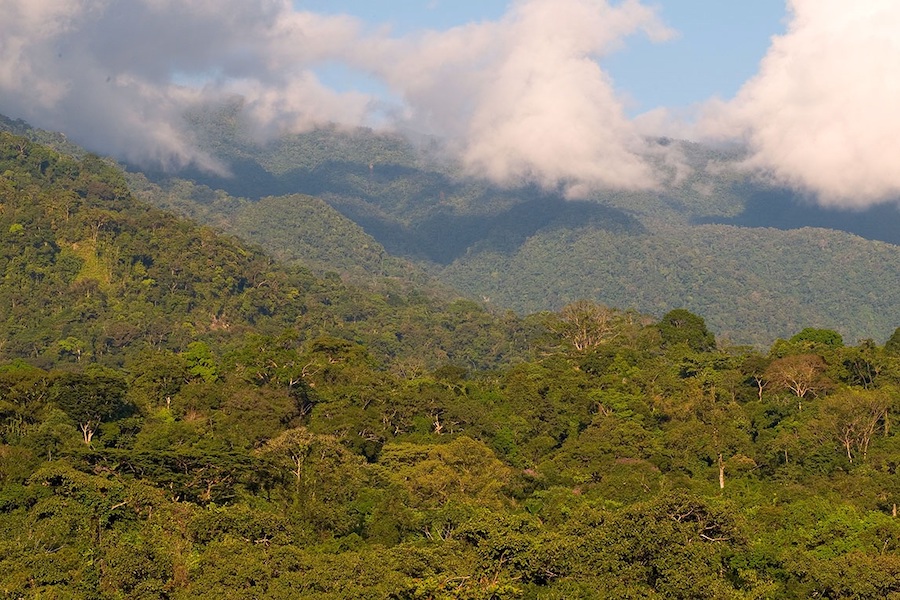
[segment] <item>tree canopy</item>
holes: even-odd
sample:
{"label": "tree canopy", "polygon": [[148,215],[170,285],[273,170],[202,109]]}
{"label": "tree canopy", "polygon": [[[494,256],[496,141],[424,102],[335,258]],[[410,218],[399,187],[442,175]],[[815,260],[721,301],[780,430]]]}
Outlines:
{"label": "tree canopy", "polygon": [[845,345],[833,331],[807,328],[765,350],[718,342],[699,315],[679,308],[658,319],[585,301],[528,317],[488,312],[477,304],[410,287],[360,288],[276,262],[261,251],[144,205],[132,198],[115,166],[95,157],[66,158],[43,146],[0,133],[0,301],[8,308],[0,327],[0,588],[3,597],[178,598],[556,598],[589,597],[692,598],[886,598],[900,594],[900,491],[895,470],[900,458],[900,367],[894,342]]}

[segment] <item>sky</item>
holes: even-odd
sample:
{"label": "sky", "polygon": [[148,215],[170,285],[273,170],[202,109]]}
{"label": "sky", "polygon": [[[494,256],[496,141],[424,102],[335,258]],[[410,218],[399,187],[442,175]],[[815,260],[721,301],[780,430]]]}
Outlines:
{"label": "sky", "polygon": [[[732,97],[744,82],[754,74],[774,35],[783,33],[787,15],[784,0],[661,0],[650,4],[658,8],[662,20],[675,31],[667,43],[656,43],[643,36],[633,36],[617,50],[602,58],[601,63],[625,98],[627,112],[633,116],[658,107],[686,107],[714,96]],[[474,22],[500,19],[508,5],[507,0],[294,0],[295,8],[330,14],[351,14],[374,26],[387,26],[396,34],[411,34],[426,28],[444,30]],[[343,72],[325,74],[334,85],[345,87],[359,82],[354,73]],[[373,85],[372,90],[380,94],[385,90]],[[363,85],[371,83],[363,77]]]}
{"label": "sky", "polygon": [[224,173],[226,167],[194,145],[183,121],[187,111],[241,97],[244,123],[260,141],[333,123],[422,133],[443,137],[449,151],[468,173],[504,186],[532,182],[580,198],[602,189],[660,189],[666,183],[652,138],[670,136],[712,143],[742,143],[748,147],[747,172],[790,187],[828,207],[862,208],[900,198],[900,110],[900,1],[884,0],[562,0],[5,0],[0,30],[0,113],[66,134],[88,148],[141,164],[177,168],[190,164]]}

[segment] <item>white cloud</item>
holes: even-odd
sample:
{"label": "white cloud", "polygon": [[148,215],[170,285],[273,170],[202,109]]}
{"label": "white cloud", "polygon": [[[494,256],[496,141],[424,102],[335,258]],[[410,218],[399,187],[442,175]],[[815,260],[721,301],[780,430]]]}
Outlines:
{"label": "white cloud", "polygon": [[612,4],[606,0],[518,0],[500,20],[395,38],[387,29],[371,30],[354,18],[296,11],[289,0],[8,0],[0,26],[0,112],[66,133],[91,149],[140,162],[148,160],[177,167],[191,162],[216,169],[215,160],[194,148],[184,132],[183,113],[201,104],[241,95],[246,118],[261,137],[305,130],[324,123],[363,124],[383,107],[365,93],[338,93],[319,82],[314,69],[333,61],[380,77],[402,98],[403,105],[392,111],[404,125],[447,137],[470,172],[501,183],[535,182],[577,195],[598,187],[636,188],[653,186],[654,177],[642,156],[643,139],[624,113],[621,99],[596,60],[617,48],[627,36],[640,32],[659,40],[670,35],[653,10],[635,0]]}
{"label": "white cloud", "polygon": [[[358,93],[339,94],[319,84],[311,69],[322,61],[340,54],[360,36],[360,25],[349,17],[328,17],[294,11],[289,2],[280,0],[201,0],[187,3],[180,0],[11,0],[0,23],[0,112],[25,119],[41,127],[63,131],[92,149],[137,161],[151,161],[176,167],[192,162],[215,169],[216,162],[193,147],[186,137],[182,119],[186,110],[203,102],[215,102],[237,92],[244,96],[249,118],[268,131],[301,130],[329,120],[357,124],[364,120],[370,98]],[[206,84],[191,87],[174,83],[180,79],[204,80]]]}
{"label": "white cloud", "polygon": [[900,38],[896,35],[900,22],[900,4],[894,0],[868,0],[854,3],[843,0],[790,0],[791,18],[787,33],[774,39],[756,77],[745,84],[733,101],[709,106],[701,130],[721,135],[745,135],[753,153],[748,165],[768,172],[776,181],[813,193],[823,205],[861,208],[900,197],[900,154],[896,150],[900,132]]}
{"label": "white cloud", "polygon": [[[765,172],[778,182],[810,193],[828,206],[863,207],[900,198],[900,154],[894,150],[900,131],[900,38],[900,4],[894,0],[788,0],[791,18],[787,33],[775,38],[755,77],[731,100],[706,102],[697,128],[663,109],[631,121],[623,112],[623,99],[597,61],[638,33],[660,41],[671,35],[653,10],[637,0],[515,0],[502,18],[441,31],[427,31],[397,38],[386,29],[372,29],[353,18],[298,11],[286,0],[7,0],[0,24],[0,112],[64,133],[91,149],[135,161],[149,161],[176,167],[191,163],[218,169],[217,161],[196,149],[184,131],[183,114],[196,106],[242,96],[245,117],[262,139],[285,131],[302,131],[327,122],[358,126],[387,113],[406,127],[445,136],[469,172],[506,184],[530,181],[578,195],[602,187],[634,189],[653,186],[660,176],[648,165],[660,162],[642,140],[660,134],[678,137],[714,136],[746,139],[752,151],[748,166]],[[317,80],[315,69],[335,63],[370,74],[386,83],[402,103],[392,108],[361,92],[337,92]]]}
{"label": "white cloud", "polygon": [[382,75],[407,102],[407,117],[413,126],[446,136],[455,143],[469,172],[503,183],[518,183],[527,179],[548,187],[561,186],[575,196],[597,187],[638,188],[654,186],[654,178],[641,155],[643,140],[625,115],[620,98],[596,59],[614,50],[626,36],[641,30],[655,39],[664,39],[670,34],[651,9],[633,0],[614,6],[603,0],[533,0],[516,2],[501,21],[469,25],[444,32],[434,32],[399,41],[389,41],[367,49],[359,62]]}

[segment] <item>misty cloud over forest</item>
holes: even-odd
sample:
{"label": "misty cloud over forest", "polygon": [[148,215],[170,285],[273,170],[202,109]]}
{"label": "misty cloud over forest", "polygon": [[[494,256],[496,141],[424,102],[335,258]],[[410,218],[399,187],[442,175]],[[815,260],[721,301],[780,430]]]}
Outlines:
{"label": "misty cloud over forest", "polygon": [[[223,166],[194,146],[182,119],[187,110],[241,96],[246,121],[260,140],[329,123],[399,127],[442,136],[469,172],[505,185],[529,180],[548,187],[564,187],[573,197],[597,188],[637,189],[655,186],[658,178],[648,158],[647,136],[674,131],[697,140],[738,140],[751,149],[747,166],[778,182],[811,193],[826,205],[862,207],[900,197],[900,157],[891,143],[900,138],[900,46],[894,33],[900,24],[900,3],[889,0],[850,4],[842,0],[790,0],[787,32],[775,38],[757,73],[733,99],[714,99],[695,109],[695,120],[677,122],[663,109],[634,120],[625,113],[623,97],[599,62],[638,34],[663,44],[674,35],[649,2],[592,0],[520,0],[512,2],[503,18],[448,29],[396,36],[388,28],[374,28],[355,18],[297,11],[288,0],[10,0],[0,23],[0,113],[64,133],[91,149],[133,161],[177,168],[191,164],[222,172]],[[316,70],[336,63],[382,81],[397,100],[396,104],[360,91],[331,90],[316,75]]]}

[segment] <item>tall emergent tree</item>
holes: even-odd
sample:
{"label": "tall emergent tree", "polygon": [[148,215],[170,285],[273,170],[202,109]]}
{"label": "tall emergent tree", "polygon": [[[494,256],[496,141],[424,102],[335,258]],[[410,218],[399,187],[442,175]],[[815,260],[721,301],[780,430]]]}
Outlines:
{"label": "tall emergent tree", "polygon": [[101,422],[127,410],[127,403],[125,398],[126,386],[125,380],[115,372],[106,369],[94,367],[84,372],[63,373],[55,379],[52,389],[52,400],[76,422],[82,433],[85,444],[90,444]]}

